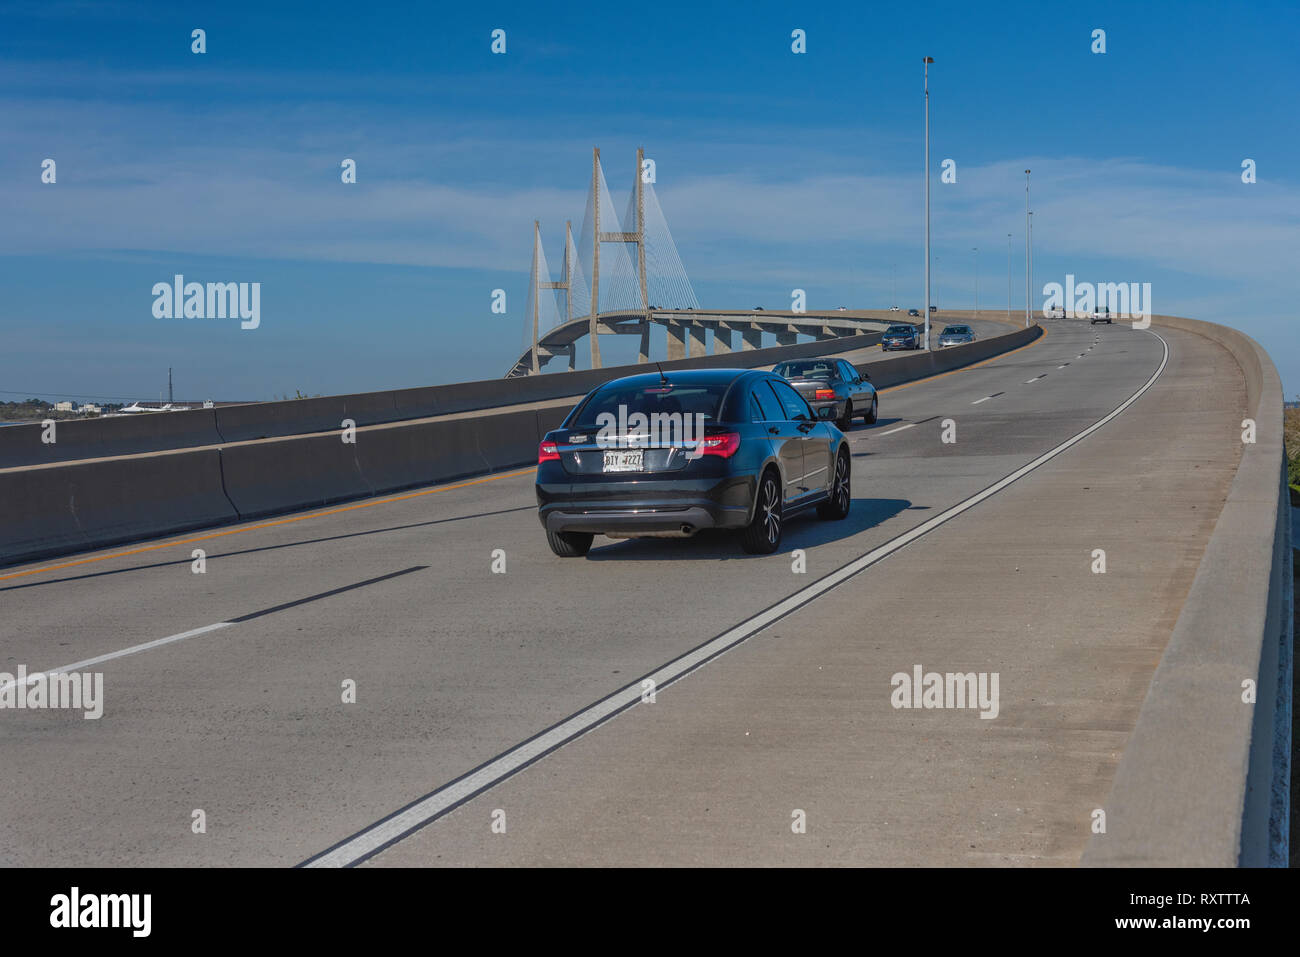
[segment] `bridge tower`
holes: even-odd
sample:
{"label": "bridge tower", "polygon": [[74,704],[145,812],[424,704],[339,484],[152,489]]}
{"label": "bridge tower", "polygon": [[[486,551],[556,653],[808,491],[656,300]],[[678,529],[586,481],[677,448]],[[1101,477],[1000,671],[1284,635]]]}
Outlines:
{"label": "bridge tower", "polygon": [[[531,367],[534,374],[539,372],[539,336],[541,290],[564,290],[566,304],[565,321],[573,319],[571,279],[572,264],[570,254],[570,248],[572,244],[571,221],[566,220],[562,281],[556,282],[550,281],[549,271],[545,268],[545,259],[541,248],[539,220],[534,220],[534,242],[530,297],[532,305],[532,350]],[[574,368],[574,351],[570,348],[570,369]]]}
{"label": "bridge tower", "polygon": [[641,310],[644,314],[641,323],[641,338],[638,361],[647,362],[649,358],[649,331],[651,310],[648,300],[645,249],[645,226],[643,176],[644,148],[638,148],[636,158],[635,185],[635,210],[636,222],[632,231],[602,231],[600,219],[602,174],[600,164],[600,151],[597,146],[593,151],[592,191],[593,229],[592,272],[589,336],[591,343],[591,368],[601,368],[601,361],[598,341],[597,318],[599,307],[600,243],[619,243],[632,244],[637,247],[637,268]]}

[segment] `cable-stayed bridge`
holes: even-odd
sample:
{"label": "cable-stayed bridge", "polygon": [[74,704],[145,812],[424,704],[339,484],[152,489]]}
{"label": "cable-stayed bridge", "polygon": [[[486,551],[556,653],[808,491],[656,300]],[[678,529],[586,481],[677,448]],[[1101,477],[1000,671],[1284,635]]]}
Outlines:
{"label": "cable-stayed bridge", "polygon": [[594,148],[591,178],[582,226],[575,242],[571,221],[565,223],[560,279],[553,279],[542,242],[540,222],[534,221],[534,242],[521,358],[508,371],[507,378],[535,374],[554,357],[565,357],[570,369],[575,369],[579,339],[588,338],[592,368],[602,367],[599,335],[639,335],[638,362],[650,361],[650,324],[667,327],[667,360],[707,354],[708,330],[712,330],[713,353],[733,352],[736,331],[740,333],[740,350],[760,349],[764,331],[773,334],[778,345],[793,345],[800,334],[826,339],[863,333],[880,326],[880,321],[802,312],[720,311],[701,310],[654,189],[653,177],[648,175],[642,149],[637,150],[634,184],[623,218],[618,218],[601,163],[599,148]]}

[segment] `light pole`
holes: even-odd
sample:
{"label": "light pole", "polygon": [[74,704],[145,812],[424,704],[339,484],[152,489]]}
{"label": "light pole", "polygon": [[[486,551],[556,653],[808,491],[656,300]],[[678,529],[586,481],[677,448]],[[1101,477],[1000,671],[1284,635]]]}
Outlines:
{"label": "light pole", "polygon": [[975,255],[975,318],[978,319],[979,309],[979,300],[978,295],[979,285],[978,281],[979,277],[978,268],[978,246],[972,248]]}
{"label": "light pole", "polygon": [[1027,244],[1026,253],[1027,257],[1026,290],[1025,323],[1026,327],[1030,326],[1031,293],[1031,244],[1029,239],[1030,227],[1030,212],[1029,208],[1030,194],[1030,176],[1031,170],[1026,169],[1026,224]]}
{"label": "light pole", "polygon": [[1012,290],[1012,233],[1007,233],[1008,243],[1008,290],[1007,319],[1010,319],[1011,312]]}
{"label": "light pole", "polygon": [[1030,285],[1032,289],[1032,209],[1029,213],[1028,244],[1029,249],[1028,260],[1028,269],[1030,280]]}
{"label": "light pole", "polygon": [[934,62],[933,57],[925,56],[923,60],[925,108],[925,256],[924,337],[926,350],[930,350],[930,250],[931,246],[930,225],[930,186],[929,163],[929,105],[928,82],[928,66]]}
{"label": "light pole", "polygon": [[896,264],[891,264],[891,306],[895,306],[898,304],[896,292]]}

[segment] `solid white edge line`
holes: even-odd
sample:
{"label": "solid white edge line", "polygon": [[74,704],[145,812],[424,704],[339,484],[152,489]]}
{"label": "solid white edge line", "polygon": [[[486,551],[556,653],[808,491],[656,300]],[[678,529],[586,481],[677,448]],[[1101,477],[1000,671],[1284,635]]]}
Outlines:
{"label": "solid white edge line", "polygon": [[309,867],[343,867],[355,864],[513,774],[517,770],[588,731],[641,700],[644,680],[653,680],[656,691],[767,627],[770,623],[814,599],[920,537],[985,500],[1052,459],[1119,416],[1149,390],[1167,365],[1169,350],[1166,340],[1152,332],[1165,349],[1159,367],[1141,388],[1108,415],[984,490],[852,561],[656,671],[628,685],[550,729],[504,753],[469,774],[445,786],[304,863]]}
{"label": "solid white edge line", "polygon": [[[180,641],[216,630],[232,626],[235,622],[219,622],[184,632],[132,646],[113,652],[49,669],[29,673],[24,684],[31,684],[41,675],[59,674],[79,670],[108,661],[149,650],[164,645]],[[5,692],[18,683],[15,679],[0,686],[0,693]]]}

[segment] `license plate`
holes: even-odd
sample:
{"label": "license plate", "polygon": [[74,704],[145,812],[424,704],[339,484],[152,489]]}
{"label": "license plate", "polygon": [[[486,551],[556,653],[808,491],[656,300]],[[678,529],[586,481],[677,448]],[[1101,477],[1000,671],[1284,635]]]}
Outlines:
{"label": "license plate", "polygon": [[643,470],[643,462],[644,450],[608,450],[604,451],[603,472],[613,472],[638,471]]}

